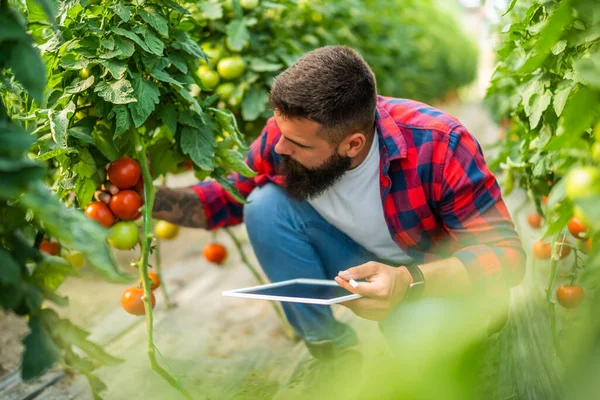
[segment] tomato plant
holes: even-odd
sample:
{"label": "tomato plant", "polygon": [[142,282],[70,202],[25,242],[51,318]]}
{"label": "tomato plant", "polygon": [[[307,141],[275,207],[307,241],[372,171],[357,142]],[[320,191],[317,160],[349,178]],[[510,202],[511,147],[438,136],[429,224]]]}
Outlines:
{"label": "tomato plant", "polygon": [[219,243],[211,242],[205,245],[203,249],[203,255],[209,262],[217,264],[222,264],[227,256],[227,250],[225,246]]}

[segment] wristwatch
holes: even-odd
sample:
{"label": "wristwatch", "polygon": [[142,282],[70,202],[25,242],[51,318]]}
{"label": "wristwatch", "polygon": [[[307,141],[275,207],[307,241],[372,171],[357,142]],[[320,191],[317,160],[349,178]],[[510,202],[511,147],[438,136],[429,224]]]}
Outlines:
{"label": "wristwatch", "polygon": [[403,266],[407,269],[411,276],[413,281],[410,285],[407,292],[405,297],[405,301],[413,301],[419,299],[422,295],[424,291],[425,287],[424,276],[419,266]]}

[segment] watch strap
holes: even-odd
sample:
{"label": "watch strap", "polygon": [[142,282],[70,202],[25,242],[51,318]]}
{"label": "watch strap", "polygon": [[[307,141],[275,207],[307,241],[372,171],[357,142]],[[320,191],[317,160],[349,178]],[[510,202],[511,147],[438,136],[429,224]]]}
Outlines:
{"label": "watch strap", "polygon": [[419,299],[422,295],[424,291],[425,287],[424,276],[421,270],[418,266],[410,265],[412,266],[405,266],[411,276],[413,281],[410,285],[407,292],[405,300],[414,300]]}

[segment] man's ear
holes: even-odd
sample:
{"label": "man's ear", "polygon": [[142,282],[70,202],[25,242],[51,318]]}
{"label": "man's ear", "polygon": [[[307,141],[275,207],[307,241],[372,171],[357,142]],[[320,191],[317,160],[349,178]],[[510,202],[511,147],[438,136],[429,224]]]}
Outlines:
{"label": "man's ear", "polygon": [[348,157],[353,158],[357,156],[362,150],[366,144],[367,141],[365,135],[362,133],[353,133],[344,139],[341,144],[340,149],[341,154]]}

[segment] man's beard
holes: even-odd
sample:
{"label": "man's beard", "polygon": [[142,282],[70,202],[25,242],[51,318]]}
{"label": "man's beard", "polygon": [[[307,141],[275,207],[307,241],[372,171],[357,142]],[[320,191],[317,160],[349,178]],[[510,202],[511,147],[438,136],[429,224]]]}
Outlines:
{"label": "man's beard", "polygon": [[290,196],[299,201],[304,201],[316,197],[336,183],[351,166],[351,158],[346,156],[340,156],[335,150],[333,155],[318,167],[308,168],[286,155],[281,155],[282,159],[279,172],[281,175],[285,176],[285,183],[284,188]]}

